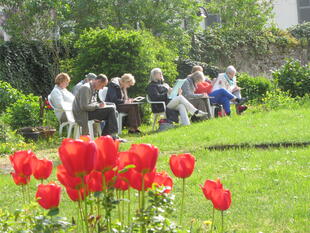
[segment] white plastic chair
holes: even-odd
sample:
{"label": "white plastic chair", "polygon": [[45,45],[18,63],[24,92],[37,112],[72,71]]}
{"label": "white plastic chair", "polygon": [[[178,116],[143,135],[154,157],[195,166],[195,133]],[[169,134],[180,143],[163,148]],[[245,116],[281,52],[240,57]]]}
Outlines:
{"label": "white plastic chair", "polygon": [[[60,124],[59,129],[59,134],[61,137],[63,129],[63,128],[68,126],[67,138],[70,138],[72,133],[72,137],[76,139],[80,137],[80,132],[81,128],[75,121],[72,110],[72,106],[67,106],[67,107],[64,111],[66,115],[67,119],[67,122],[65,122],[61,123],[59,118],[58,120]],[[93,120],[89,120],[88,123],[89,132],[91,139],[94,139],[93,123],[94,125],[95,121]],[[50,95],[48,95],[48,99],[49,103],[54,110],[57,109],[53,103]],[[72,132],[72,128],[74,131]]]}
{"label": "white plastic chair", "polygon": [[148,96],[147,94],[146,99],[149,104],[162,104],[164,109],[164,111],[163,112],[155,113],[153,111],[153,122],[152,129],[154,132],[155,128],[155,125],[157,121],[158,118],[162,116],[166,118],[166,103],[163,101],[151,101]]}
{"label": "white plastic chair", "polygon": [[125,117],[129,115],[126,113],[118,112],[117,122],[118,126],[118,134],[120,135],[122,133],[123,119]]}

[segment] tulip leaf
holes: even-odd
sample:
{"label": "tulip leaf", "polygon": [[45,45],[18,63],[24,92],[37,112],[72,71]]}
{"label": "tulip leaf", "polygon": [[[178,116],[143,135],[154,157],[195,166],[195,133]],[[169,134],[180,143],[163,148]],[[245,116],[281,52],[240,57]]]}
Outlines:
{"label": "tulip leaf", "polygon": [[59,214],[59,208],[52,208],[54,209],[50,209],[47,215],[50,216],[54,216],[58,214]]}
{"label": "tulip leaf", "polygon": [[134,168],[137,167],[133,164],[129,165],[128,165],[121,170],[117,172],[120,174],[127,172],[130,168]]}

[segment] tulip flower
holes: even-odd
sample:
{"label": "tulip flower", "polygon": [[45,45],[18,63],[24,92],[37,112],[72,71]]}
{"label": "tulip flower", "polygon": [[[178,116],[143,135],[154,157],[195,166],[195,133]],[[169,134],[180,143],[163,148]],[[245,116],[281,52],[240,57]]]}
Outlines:
{"label": "tulip flower", "polygon": [[103,190],[102,179],[102,173],[97,171],[93,171],[85,177],[85,181],[88,187],[88,190],[92,192],[99,192]]}
{"label": "tulip flower", "polygon": [[30,176],[19,176],[15,173],[11,173],[11,174],[16,185],[25,185],[29,183],[30,181]]}
{"label": "tulip flower", "polygon": [[204,186],[200,186],[203,192],[205,197],[207,198],[205,199],[212,200],[212,194],[215,189],[222,189],[222,185],[219,178],[218,180],[217,178],[217,181],[210,180],[206,180],[204,184]]}
{"label": "tulip flower", "polygon": [[158,157],[159,152],[158,148],[150,144],[132,144],[130,149],[129,152],[133,152],[137,154],[140,160],[140,164],[135,168],[137,171],[143,174],[151,172],[155,168]]}
{"label": "tulip flower", "polygon": [[77,177],[83,177],[90,173],[94,169],[96,157],[97,150],[96,149],[96,144],[92,141],[75,140],[67,138],[68,139],[64,139],[59,149],[59,155],[64,167],[69,175]]}
{"label": "tulip flower", "polygon": [[228,209],[230,207],[231,203],[231,194],[229,190],[225,189],[215,189],[212,194],[212,201],[214,208],[219,210],[224,211]]}
{"label": "tulip flower", "polygon": [[57,185],[54,183],[50,183],[46,185],[42,184],[39,185],[36,193],[36,197],[38,201],[38,202],[44,209],[48,209],[57,208],[59,204],[61,191],[61,187]]}
{"label": "tulip flower", "polygon": [[60,183],[66,187],[69,187],[73,189],[80,189],[82,186],[82,178],[70,176],[62,164],[57,167],[57,171],[56,176],[57,174],[57,179],[58,179]]}
{"label": "tulip flower", "polygon": [[195,157],[192,155],[188,153],[184,153],[186,154],[172,155],[170,158],[170,167],[174,175],[179,178],[186,178],[190,176],[193,172],[195,165]]}
{"label": "tulip flower", "polygon": [[41,160],[34,156],[33,156],[31,165],[32,167],[32,172],[35,179],[40,180],[47,179],[50,175],[52,171],[53,167],[53,165],[52,161],[45,159],[43,159]]}
{"label": "tulip flower", "polygon": [[16,174],[21,177],[27,177],[31,175],[32,175],[32,169],[31,164],[32,158],[36,155],[30,150],[26,151],[18,151],[9,157],[14,169]]}
{"label": "tulip flower", "polygon": [[175,155],[171,155],[169,163],[170,163],[170,167],[174,175],[179,178],[182,178],[182,196],[181,203],[180,220],[180,224],[182,224],[183,211],[184,207],[185,187],[185,178],[190,177],[193,172],[195,165],[195,157],[188,153],[183,154]]}
{"label": "tulip flower", "polygon": [[[131,187],[139,191],[146,190],[149,188],[151,188],[154,181],[156,169],[152,170],[154,171],[144,174],[140,173],[133,170],[132,171],[130,179],[130,183]],[[143,185],[144,187],[144,188],[142,187]]]}
{"label": "tulip flower", "polygon": [[103,136],[96,139],[95,142],[97,146],[97,156],[95,164],[95,170],[103,172],[108,171],[113,169],[116,165],[118,157],[118,153],[119,141],[117,140],[113,140],[112,136]]}
{"label": "tulip flower", "polygon": [[156,172],[155,174],[154,183],[157,187],[164,186],[165,188],[164,192],[166,193],[170,193],[172,189],[173,183],[173,181],[171,177],[164,171],[162,172]]}
{"label": "tulip flower", "polygon": [[88,197],[88,192],[83,189],[84,188],[78,189],[73,189],[69,187],[66,187],[66,191],[70,199],[75,202],[76,201],[82,201],[84,200],[87,195]]}

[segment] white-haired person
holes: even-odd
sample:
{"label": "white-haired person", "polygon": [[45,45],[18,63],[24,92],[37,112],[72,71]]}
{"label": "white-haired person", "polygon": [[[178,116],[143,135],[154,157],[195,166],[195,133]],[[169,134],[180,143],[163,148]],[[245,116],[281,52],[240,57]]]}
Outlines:
{"label": "white-haired person", "polygon": [[132,133],[134,134],[141,133],[140,129],[139,131],[139,127],[141,124],[141,119],[139,110],[139,106],[136,104],[131,104],[133,100],[128,97],[128,94],[127,89],[135,85],[135,79],[133,75],[128,73],[125,74],[121,76],[121,78],[117,77],[113,78],[109,84],[107,93],[105,101],[110,102],[114,102],[117,107],[118,112],[128,113],[128,122],[127,120],[128,128],[128,133]]}
{"label": "white-haired person", "polygon": [[70,76],[66,73],[59,73],[55,78],[55,85],[51,93],[50,94],[50,98],[52,106],[55,107],[54,111],[57,118],[60,122],[66,122],[67,118],[64,110],[72,108],[72,104],[75,98],[73,94],[67,90],[67,86],[69,85],[70,81]]}
{"label": "white-haired person", "polygon": [[226,89],[229,92],[236,96],[239,101],[240,102],[236,104],[236,110],[238,114],[239,114],[246,110],[248,108],[244,105],[240,104],[245,101],[245,99],[241,97],[241,89],[237,84],[236,74],[237,72],[234,66],[230,65],[231,66],[228,66],[225,73],[220,73],[217,78],[214,84],[213,85],[212,92],[222,88]]}
{"label": "white-haired person", "polygon": [[[164,101],[166,104],[167,110],[175,110],[179,112],[180,116],[180,123],[183,125],[190,125],[190,121],[188,117],[188,112],[192,115],[196,115],[197,117],[201,117],[209,114],[199,110],[192,105],[182,94],[182,90],[180,88],[177,96],[172,99],[169,99],[169,95],[172,89],[167,83],[164,83],[164,78],[162,72],[160,68],[153,68],[150,74],[150,80],[149,84],[147,88],[147,93],[151,101]],[[163,112],[163,108],[162,104],[152,104],[152,112]],[[169,118],[169,116],[166,117]]]}

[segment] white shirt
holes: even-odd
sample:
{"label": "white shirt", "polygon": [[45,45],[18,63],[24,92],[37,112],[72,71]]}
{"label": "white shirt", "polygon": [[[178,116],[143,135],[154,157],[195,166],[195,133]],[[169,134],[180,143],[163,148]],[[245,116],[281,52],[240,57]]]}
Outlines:
{"label": "white shirt", "polygon": [[56,84],[50,95],[51,103],[54,108],[55,114],[58,120],[60,120],[64,110],[72,110],[72,104],[74,100],[74,95],[65,88],[61,88],[57,85]]}
{"label": "white shirt", "polygon": [[219,90],[217,89],[223,88],[230,92],[232,92],[233,89],[237,86],[236,82],[236,78],[234,77],[232,81],[233,83],[232,85],[229,83],[225,77],[225,73],[220,73],[217,78],[214,84],[213,85],[212,91]]}

